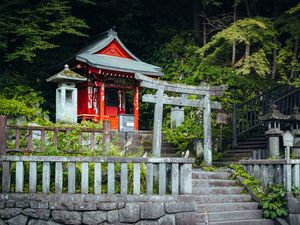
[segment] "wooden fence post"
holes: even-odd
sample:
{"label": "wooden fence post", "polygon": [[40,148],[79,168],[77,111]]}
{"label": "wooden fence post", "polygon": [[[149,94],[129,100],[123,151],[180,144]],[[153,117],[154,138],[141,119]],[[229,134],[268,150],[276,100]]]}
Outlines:
{"label": "wooden fence post", "polygon": [[7,121],[7,117],[3,115],[0,115],[0,155],[4,155],[6,151],[6,131]]}
{"label": "wooden fence post", "polygon": [[110,133],[110,127],[111,125],[110,121],[106,120],[104,120],[103,123],[103,142],[105,151],[108,156],[110,153],[110,138],[111,140]]}

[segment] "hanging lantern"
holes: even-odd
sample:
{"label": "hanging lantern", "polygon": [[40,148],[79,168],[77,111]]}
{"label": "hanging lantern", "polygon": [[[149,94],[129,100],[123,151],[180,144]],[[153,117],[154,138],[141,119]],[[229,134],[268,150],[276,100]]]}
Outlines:
{"label": "hanging lantern", "polygon": [[219,109],[216,115],[216,123],[219,124],[228,124],[228,122],[229,114],[224,109],[220,109],[220,111]]}

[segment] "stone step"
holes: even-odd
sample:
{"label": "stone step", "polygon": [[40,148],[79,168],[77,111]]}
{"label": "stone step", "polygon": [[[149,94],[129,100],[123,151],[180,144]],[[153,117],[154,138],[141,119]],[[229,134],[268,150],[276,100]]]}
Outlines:
{"label": "stone step", "polygon": [[222,179],[193,179],[192,182],[192,186],[195,187],[224,187],[237,186],[240,184],[234,180]]}
{"label": "stone step", "polygon": [[229,179],[229,178],[231,174],[232,173],[226,172],[206,172],[202,170],[193,170],[192,173],[192,178],[195,179]]}
{"label": "stone step", "polygon": [[227,203],[244,202],[248,202],[252,201],[252,199],[251,195],[247,194],[233,194],[229,195],[193,195],[194,200],[195,198],[196,203],[202,204],[211,203]]}
{"label": "stone step", "polygon": [[236,153],[252,153],[253,150],[249,149],[236,149],[232,150],[227,150],[223,153],[225,154],[229,153],[227,154]]}
{"label": "stone step", "polygon": [[225,157],[225,158],[229,156],[242,157],[252,157],[252,153],[250,152],[239,152],[229,151],[231,152],[226,151],[226,153],[225,151],[223,157]]}
{"label": "stone step", "polygon": [[213,162],[213,166],[220,167],[227,166],[231,164],[235,164],[238,162],[234,161],[235,162],[231,161],[227,161],[223,162],[217,161],[218,162]]}
{"label": "stone step", "polygon": [[242,141],[266,141],[267,139],[265,135],[263,136],[250,137]]}
{"label": "stone step", "polygon": [[[270,219],[251,219],[249,220],[238,220],[224,221],[214,222],[210,222],[209,225],[274,225],[274,221]],[[204,221],[203,223],[197,223],[197,225],[205,225]]]}
{"label": "stone step", "polygon": [[251,210],[256,210],[258,207],[259,202],[239,202],[237,203],[219,203],[201,204],[197,204],[197,212],[201,213],[210,212],[217,212],[232,211]]}
{"label": "stone step", "polygon": [[253,144],[262,145],[266,145],[267,143],[267,139],[263,139],[259,140],[261,139],[256,140],[258,139],[253,139],[251,140],[247,139],[247,140],[239,142],[238,141],[238,145],[255,145]]}
{"label": "stone step", "polygon": [[222,162],[235,162],[235,163],[242,159],[248,159],[252,157],[238,157],[230,156],[232,157],[227,157],[221,158],[217,161]]}
{"label": "stone step", "polygon": [[192,192],[192,194],[197,195],[226,195],[237,194],[241,194],[241,192],[245,189],[242,187],[225,187],[227,188],[221,187],[193,187]]}
{"label": "stone step", "polygon": [[[257,219],[261,219],[262,217],[262,210],[244,210],[242,211],[237,211],[217,212],[212,212],[208,213],[208,219],[210,222],[225,221],[244,220]],[[198,222],[204,222],[206,214],[204,213],[197,213],[196,216]]]}
{"label": "stone step", "polygon": [[233,147],[233,149],[253,149],[251,150],[260,149],[264,149],[265,147],[265,145],[260,145],[254,144],[256,145],[252,144],[254,145],[238,145]]}

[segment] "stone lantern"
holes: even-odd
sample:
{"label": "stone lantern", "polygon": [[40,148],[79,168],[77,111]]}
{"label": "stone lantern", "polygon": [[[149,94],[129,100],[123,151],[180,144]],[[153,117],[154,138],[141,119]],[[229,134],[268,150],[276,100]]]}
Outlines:
{"label": "stone lantern", "polygon": [[180,106],[172,106],[171,109],[171,116],[170,114],[171,120],[171,127],[174,127],[175,128],[179,126],[183,123],[184,119],[184,107]]}
{"label": "stone lantern", "polygon": [[283,132],[281,130],[281,122],[289,119],[289,116],[287,116],[279,112],[278,108],[277,110],[277,105],[273,104],[271,108],[270,112],[260,117],[260,121],[261,120],[267,123],[268,130],[264,133],[267,135],[268,139],[269,157],[272,157],[279,158],[280,136],[282,136]]}
{"label": "stone lantern", "polygon": [[58,83],[58,87],[56,90],[56,122],[61,121],[59,122],[77,123],[77,89],[75,86],[76,83],[81,82],[86,80],[86,78],[70,70],[68,65],[65,65],[64,70],[58,73],[47,79],[47,82],[53,82]]}
{"label": "stone lantern", "polygon": [[300,116],[299,107],[295,106],[294,105],[293,112],[289,117],[290,124],[290,128],[294,136],[294,144],[292,148],[292,152],[298,159],[300,156]]}

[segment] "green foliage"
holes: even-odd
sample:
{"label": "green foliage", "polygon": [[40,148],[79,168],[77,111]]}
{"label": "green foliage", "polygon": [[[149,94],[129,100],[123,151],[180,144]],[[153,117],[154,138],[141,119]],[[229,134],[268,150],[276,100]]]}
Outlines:
{"label": "green foliage", "polygon": [[196,118],[195,117],[189,118],[186,117],[182,125],[179,126],[175,128],[170,128],[169,125],[164,124],[163,131],[164,137],[167,142],[172,144],[177,147],[179,152],[184,152],[189,149],[189,146],[192,140],[197,139],[199,139],[203,137],[203,128],[196,122]]}
{"label": "green foliage", "polygon": [[274,219],[278,217],[287,216],[288,212],[286,206],[287,202],[286,197],[286,192],[282,185],[275,184],[269,185],[265,191],[262,190],[260,182],[256,179],[248,174],[241,165],[232,164],[228,166],[233,170],[233,178],[240,177],[243,179],[242,183],[251,189],[250,190],[255,194],[254,195],[258,197],[260,201],[260,206],[263,210],[263,214],[265,218]]}
{"label": "green foliage", "polygon": [[19,1],[3,1],[0,6],[0,40],[2,40],[0,46],[5,53],[5,59],[8,61],[13,61],[21,59],[32,63],[35,58],[38,51],[50,49],[59,47],[59,43],[54,41],[54,38],[64,35],[73,36],[87,36],[80,31],[88,27],[84,21],[71,15],[71,7],[68,1],[52,0],[50,1],[39,1],[34,4],[28,5]]}
{"label": "green foliage", "polygon": [[288,214],[286,207],[287,202],[286,201],[286,193],[283,186],[281,185],[274,184],[268,186],[266,191],[264,193],[260,198],[260,206],[261,206],[263,210],[263,214],[265,218],[269,218],[274,219],[278,217],[287,216]]}
{"label": "green foliage", "polygon": [[3,88],[0,92],[0,114],[5,115],[11,118],[14,118],[18,116],[24,116],[28,119],[43,118],[47,113],[42,111],[41,105],[45,102],[44,98],[40,96],[40,93],[33,90],[33,89],[23,85],[19,85],[14,87],[7,87]]}
{"label": "green foliage", "polygon": [[214,172],[218,169],[216,167],[212,166],[207,167],[203,166],[205,167],[201,167],[204,171],[209,172]]}
{"label": "green foliage", "polygon": [[299,188],[294,185],[292,185],[291,191],[294,197],[298,197],[300,194],[300,188]]}

